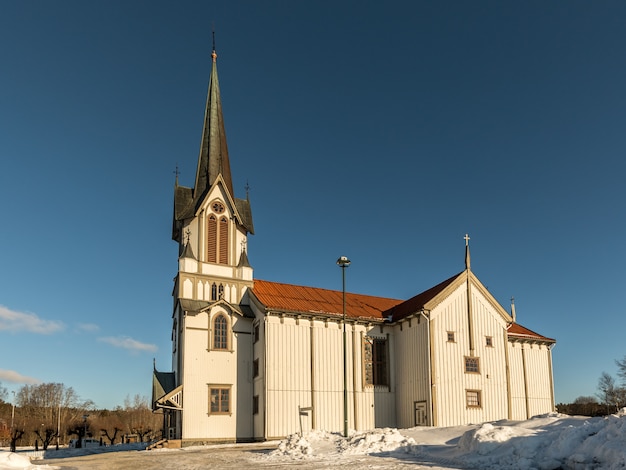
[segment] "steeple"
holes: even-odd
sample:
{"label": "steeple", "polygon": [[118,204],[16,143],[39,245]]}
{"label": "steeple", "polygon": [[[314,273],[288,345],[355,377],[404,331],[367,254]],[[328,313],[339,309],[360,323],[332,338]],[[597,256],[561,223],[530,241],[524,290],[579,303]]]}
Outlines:
{"label": "steeple", "polygon": [[195,186],[191,188],[179,185],[177,171],[174,192],[174,211],[172,233],[172,238],[181,244],[181,254],[183,247],[183,230],[195,216],[197,211],[204,202],[210,189],[220,178],[223,183],[225,191],[229,194],[226,199],[234,201],[234,216],[237,222],[246,232],[254,234],[254,229],[249,198],[246,188],[246,199],[237,199],[234,194],[220,93],[216,62],[217,54],[213,44],[212,65],[207,96],[201,142],[195,181]]}
{"label": "steeple", "polygon": [[220,173],[232,198],[234,195],[225,129],[221,101],[216,61],[217,54],[214,48],[212,54],[212,69],[209,82],[200,150],[193,196],[195,207],[200,202]]}

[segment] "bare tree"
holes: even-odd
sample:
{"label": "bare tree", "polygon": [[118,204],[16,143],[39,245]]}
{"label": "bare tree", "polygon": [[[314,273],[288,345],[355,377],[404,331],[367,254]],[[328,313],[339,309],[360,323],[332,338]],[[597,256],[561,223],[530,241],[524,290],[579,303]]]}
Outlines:
{"label": "bare tree", "polygon": [[24,424],[24,429],[32,429],[40,432],[31,431],[25,437],[28,442],[37,441],[37,437],[41,437],[47,434],[41,427],[48,429],[66,429],[68,423],[80,420],[86,411],[93,408],[93,402],[89,400],[81,400],[72,387],[67,387],[61,383],[42,383],[44,384],[26,385],[22,386],[15,397],[20,409],[20,418]]}
{"label": "bare tree", "polygon": [[616,386],[615,380],[611,375],[606,372],[602,372],[598,382],[598,388],[599,392],[597,395],[600,399],[607,407],[607,413],[611,413],[616,411],[619,409],[620,387]]}
{"label": "bare tree", "polygon": [[16,428],[12,430],[10,438],[10,451],[12,452],[16,452],[16,447],[17,441],[19,441],[22,437],[25,431],[20,429]]}
{"label": "bare tree", "polygon": [[626,356],[624,356],[621,360],[617,360],[615,361],[617,366],[618,366],[618,371],[617,373],[619,377],[620,377],[622,381],[622,385],[626,386]]}
{"label": "bare tree", "polygon": [[43,450],[47,450],[47,449],[53,438],[57,437],[57,430],[49,427],[45,427],[45,428],[41,430],[37,429],[33,432],[38,436],[42,443]]}
{"label": "bare tree", "polygon": [[7,388],[2,385],[2,382],[0,382],[0,403],[6,403],[7,401],[8,396],[8,392]]}
{"label": "bare tree", "polygon": [[141,442],[143,442],[151,439],[156,431],[159,430],[160,417],[152,413],[148,399],[139,395],[135,395],[132,400],[127,396],[124,403],[125,419],[128,431],[132,434],[137,434]]}

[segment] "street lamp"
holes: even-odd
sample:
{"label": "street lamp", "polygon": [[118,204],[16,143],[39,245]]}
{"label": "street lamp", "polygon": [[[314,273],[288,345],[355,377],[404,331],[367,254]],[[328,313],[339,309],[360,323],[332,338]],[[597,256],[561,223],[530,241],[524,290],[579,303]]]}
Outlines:
{"label": "street lamp", "polygon": [[[83,415],[84,423],[84,430],[83,443],[86,443],[87,423],[87,419],[89,416],[89,414],[85,414]],[[85,448],[84,444],[80,446],[83,448]]]}
{"label": "street lamp", "polygon": [[345,276],[345,268],[350,265],[350,261],[346,256],[341,256],[337,261],[337,265],[342,268],[342,285],[343,313],[342,317],[343,321],[343,393],[344,425],[344,436],[348,438],[348,417],[347,410],[348,406],[347,391],[347,353],[346,330],[346,299]]}
{"label": "street lamp", "polygon": [[13,431],[14,424],[15,406],[15,391],[12,391],[13,396],[12,405],[11,424],[11,434]]}

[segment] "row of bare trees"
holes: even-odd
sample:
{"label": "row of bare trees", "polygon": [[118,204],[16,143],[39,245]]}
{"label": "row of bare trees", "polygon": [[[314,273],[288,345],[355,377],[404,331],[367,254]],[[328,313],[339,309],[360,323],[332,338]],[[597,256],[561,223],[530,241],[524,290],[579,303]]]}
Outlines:
{"label": "row of bare trees", "polygon": [[16,445],[41,447],[46,451],[51,444],[66,445],[70,439],[75,437],[79,443],[85,437],[99,439],[105,445],[112,445],[122,442],[137,441],[141,442],[148,441],[160,435],[161,416],[152,413],[147,398],[137,395],[133,398],[127,397],[123,406],[112,410],[97,410],[92,400],[82,400],[72,388],[58,383],[46,383],[34,385],[23,385],[15,395],[13,403],[9,403],[7,389],[0,384],[0,446],[9,446],[15,451]]}

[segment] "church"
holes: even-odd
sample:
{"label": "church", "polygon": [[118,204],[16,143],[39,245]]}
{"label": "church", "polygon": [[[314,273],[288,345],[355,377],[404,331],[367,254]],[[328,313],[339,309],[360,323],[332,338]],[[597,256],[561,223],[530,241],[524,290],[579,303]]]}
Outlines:
{"label": "church", "polygon": [[[505,419],[520,420],[555,410],[551,351],[556,342],[517,323],[513,304],[510,312],[503,308],[471,270],[469,236],[465,237],[465,269],[409,299],[396,299],[255,279],[247,248],[247,237],[255,232],[249,198],[236,198],[233,188],[216,62],[217,56],[214,50],[195,183],[192,189],[175,183],[172,238],[178,245],[178,271],[174,280],[172,323],[172,372],[153,370],[153,411],[163,413],[163,437],[173,445],[271,440],[311,429],[345,433],[379,427],[451,426]],[[351,261],[342,256],[337,262],[344,271]]]}

